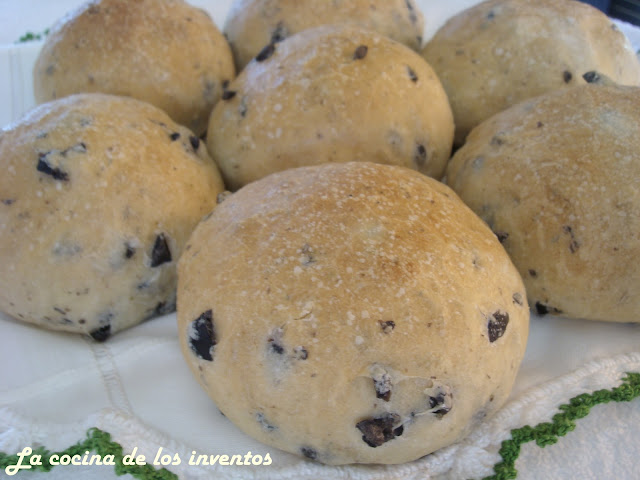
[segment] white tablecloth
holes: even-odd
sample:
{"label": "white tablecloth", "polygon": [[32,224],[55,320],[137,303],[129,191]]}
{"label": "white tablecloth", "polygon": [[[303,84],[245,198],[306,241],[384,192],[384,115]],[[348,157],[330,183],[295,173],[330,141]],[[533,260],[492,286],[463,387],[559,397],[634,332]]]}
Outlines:
{"label": "white tablecloth", "polygon": [[[461,442],[411,464],[387,467],[377,466],[328,467],[278,451],[246,437],[224,418],[195,381],[182,358],[178,345],[175,315],[158,318],[116,335],[102,345],[77,336],[41,330],[0,315],[0,452],[15,454],[24,448],[42,446],[57,452],[83,440],[91,426],[110,433],[126,455],[135,449],[151,463],[161,447],[163,454],[178,455],[183,463],[167,467],[182,479],[228,478],[285,479],[338,479],[481,478],[493,473],[493,467],[500,459],[498,449],[514,428],[550,421],[558,406],[581,393],[617,387],[627,372],[640,372],[640,325],[577,321],[532,315],[530,341],[508,405]],[[588,417],[578,420],[576,429],[544,449],[532,442],[524,445],[516,466],[520,479],[640,479],[637,460],[640,456],[640,400],[596,406]],[[23,32],[41,32],[56,18],[75,5],[75,1],[0,0],[0,48],[0,124],[5,125],[33,106],[30,71],[40,44],[11,45]],[[60,466],[47,473],[21,472],[15,478],[71,478],[104,479],[117,478],[112,466]],[[192,466],[187,464],[193,450],[199,454],[260,455],[273,461],[269,466]],[[427,38],[451,15],[476,1],[453,0],[448,2],[418,1],[427,19]],[[230,1],[199,0],[192,3],[206,8],[221,26]],[[638,49],[640,42],[640,29],[620,24]]]}

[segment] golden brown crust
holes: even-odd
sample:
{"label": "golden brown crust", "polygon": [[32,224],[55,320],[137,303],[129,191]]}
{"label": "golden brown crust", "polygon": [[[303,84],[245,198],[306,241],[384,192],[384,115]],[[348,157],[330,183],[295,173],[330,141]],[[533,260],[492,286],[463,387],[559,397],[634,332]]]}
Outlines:
{"label": "golden brown crust", "polygon": [[464,146],[454,155],[447,172],[448,182],[467,204],[486,221],[501,238],[525,281],[530,302],[541,313],[557,313],[568,317],[627,322],[640,322],[640,269],[635,259],[640,258],[640,204],[637,181],[640,176],[640,87],[585,85],[566,91],[560,91],[521,103],[493,117],[473,130]]}
{"label": "golden brown crust", "polygon": [[87,4],[60,20],[48,36],[34,68],[34,88],[36,100],[42,102],[81,92],[99,92],[129,96],[151,103],[164,110],[178,123],[186,126],[198,135],[204,134],[210,112],[222,94],[222,83],[233,79],[235,72],[231,51],[225,39],[206,12],[191,6],[180,0],[96,0]]}
{"label": "golden brown crust", "polygon": [[327,162],[367,161],[411,167],[436,178],[441,177],[450,154],[453,135],[453,119],[446,95],[431,67],[416,53],[404,46],[372,31],[346,26],[326,26],[302,32],[264,51],[259,60],[254,60],[229,86],[225,101],[221,101],[212,112],[207,138],[209,150],[222,171],[227,186],[234,190],[265,175],[288,168]]}
{"label": "golden brown crust", "polygon": [[424,28],[423,16],[414,0],[354,0],[334,2],[322,1],[280,0],[235,0],[225,22],[224,31],[232,48],[238,71],[242,70],[266,45],[279,41],[301,31],[324,25],[346,24],[370,29],[406,45],[416,51],[421,47]]}
{"label": "golden brown crust", "polygon": [[450,19],[425,46],[422,54],[432,66],[441,80],[450,100],[456,124],[456,145],[462,144],[469,131],[484,120],[518,102],[552,90],[584,84],[582,75],[591,70],[607,75],[617,83],[629,85],[640,85],[640,64],[629,41],[608,17],[598,10],[582,2],[571,0],[491,0],[477,5]]}
{"label": "golden brown crust", "polygon": [[[196,229],[179,264],[178,323],[183,353],[193,372],[224,414],[248,434],[267,444],[326,463],[399,463],[418,458],[458,439],[478,420],[498,409],[508,395],[525,348],[529,314],[521,279],[494,235],[446,186],[411,169],[361,162],[298,168],[271,175],[247,186],[230,196]],[[388,426],[388,436],[376,437],[376,427]]]}
{"label": "golden brown crust", "polygon": [[0,156],[3,173],[0,181],[0,309],[14,317],[52,329],[87,333],[102,341],[110,334],[153,316],[171,311],[175,305],[176,263],[192,230],[200,219],[214,207],[216,195],[224,189],[219,174],[204,145],[187,129],[176,124],[162,111],[146,103],[131,99],[100,94],[79,94],[38,106],[23,119],[0,132]]}

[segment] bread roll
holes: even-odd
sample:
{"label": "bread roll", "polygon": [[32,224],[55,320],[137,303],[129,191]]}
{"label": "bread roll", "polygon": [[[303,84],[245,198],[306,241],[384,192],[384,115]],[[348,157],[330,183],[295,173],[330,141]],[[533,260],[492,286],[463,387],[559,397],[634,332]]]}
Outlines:
{"label": "bread roll", "polygon": [[235,75],[232,54],[227,42],[207,13],[180,0],[94,0],[85,4],[59,21],[50,32],[35,64],[33,73],[35,98],[40,103],[79,92],[100,92],[133,97],[150,103],[164,110],[176,122],[187,127],[200,137],[206,130],[209,114],[223,92],[222,84],[233,79]]}
{"label": "bread roll", "polygon": [[269,45],[230,85],[211,115],[207,138],[210,153],[221,169],[226,185],[233,190],[276,171],[324,162],[368,161],[412,167],[430,176],[440,177],[450,156],[453,134],[452,115],[445,92],[432,69],[416,52],[373,31],[347,26],[326,26],[302,32],[274,45]]}
{"label": "bread roll", "polygon": [[529,312],[522,280],[495,236],[446,186],[411,169],[361,162],[288,169],[248,185],[226,199],[196,229],[179,264],[178,305],[179,337],[188,366],[225,416],[250,435],[267,444],[327,464],[364,463],[396,464],[416,459],[456,441],[501,406],[509,394],[527,342]]}
{"label": "bread roll", "polygon": [[414,0],[341,0],[337,1],[297,0],[234,0],[224,26],[224,30],[233,51],[238,71],[242,70],[266,45],[278,42],[298,32],[323,25],[348,24],[374,30],[381,34],[400,42],[415,50],[421,47],[424,28],[423,16]]}
{"label": "bread roll", "polygon": [[599,10],[583,2],[571,0],[492,0],[483,2],[451,18],[424,47],[423,55],[436,71],[449,97],[454,114],[456,129],[455,144],[461,145],[470,130],[484,120],[518,102],[553,90],[585,84],[582,75],[595,69],[620,84],[640,85],[640,64],[629,41],[611,20]]}
{"label": "bread roll", "polygon": [[146,103],[128,98],[99,94],[78,94],[41,105],[26,116],[0,133],[0,159],[4,173],[0,180],[0,309],[18,319],[51,329],[88,334],[97,340],[104,340],[114,333],[150,317],[170,312],[175,308],[176,264],[188,238],[198,221],[214,207],[217,194],[223,190],[221,179],[202,142],[187,129],[176,124],[162,111]]}
{"label": "bread roll", "polygon": [[540,314],[552,313],[568,317],[625,322],[640,322],[640,264],[634,260],[640,258],[640,197],[638,193],[640,164],[640,87],[584,85],[565,91],[557,91],[519,104],[489,119],[473,130],[464,146],[454,155],[447,172],[448,183],[474,211],[486,221],[501,240],[524,279],[530,302]]}

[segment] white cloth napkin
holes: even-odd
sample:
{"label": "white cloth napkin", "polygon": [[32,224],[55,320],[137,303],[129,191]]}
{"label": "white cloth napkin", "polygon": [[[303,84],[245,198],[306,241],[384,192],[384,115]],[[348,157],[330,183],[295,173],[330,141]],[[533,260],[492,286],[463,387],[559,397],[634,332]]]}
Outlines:
{"label": "white cloth napkin", "polygon": [[[532,316],[530,340],[510,400],[497,415],[483,423],[463,441],[417,461],[399,466],[324,466],[265,446],[244,435],[222,416],[192,376],[179,352],[175,314],[155,319],[113,337],[102,345],[77,336],[41,330],[0,316],[0,452],[14,454],[26,447],[42,446],[57,452],[85,439],[88,428],[96,427],[109,433],[127,455],[135,449],[151,464],[160,448],[171,459],[177,454],[183,463],[167,467],[181,479],[362,479],[370,480],[439,479],[477,479],[493,474],[493,466],[502,459],[498,453],[502,441],[510,439],[512,429],[549,422],[560,406],[579,394],[617,387],[628,372],[640,372],[640,325],[582,321]],[[630,402],[598,405],[555,445],[541,448],[532,442],[524,445],[516,465],[519,479],[608,479],[630,480],[639,478],[637,459],[640,455],[640,399]],[[31,69],[40,44],[0,46],[0,125],[4,125],[20,116],[34,104],[31,86]],[[47,473],[23,471],[13,478],[90,479],[134,478],[130,475],[118,477],[111,466],[59,466]],[[251,466],[188,466],[192,452],[210,455],[269,455],[271,465]],[[427,18],[427,39],[449,16],[471,4],[474,0],[453,0],[446,2],[418,1]],[[220,26],[229,7],[230,0],[200,0],[193,3],[206,8]],[[21,32],[41,30],[43,10],[29,7],[30,16],[21,17]],[[617,22],[638,50],[640,46],[640,28]],[[66,12],[77,0],[47,2],[46,16],[54,7]],[[5,17],[10,1],[1,0],[0,29],[13,20]]]}
{"label": "white cloth napkin", "polygon": [[[220,414],[189,372],[178,347],[175,314],[151,321],[117,335],[102,345],[73,335],[45,331],[4,318],[0,326],[2,334],[0,360],[4,389],[0,393],[0,452],[17,453],[25,447],[45,446],[55,452],[81,441],[91,426],[109,432],[127,455],[136,448],[151,464],[160,448],[172,458],[177,453],[184,463],[167,468],[183,479],[382,479],[481,478],[492,473],[493,465],[499,461],[498,449],[514,428],[550,421],[560,405],[580,394],[616,387],[627,372],[640,372],[640,324],[612,324],[533,316],[529,346],[511,398],[499,413],[470,434],[464,441],[412,463],[396,466],[325,466],[267,447],[244,435]],[[603,478],[636,479],[635,461],[640,453],[640,399],[632,402],[596,406],[588,417],[577,421],[578,427],[557,444],[543,449],[533,444],[526,444],[516,465],[522,478],[599,479]],[[192,452],[210,455],[270,455],[272,462],[269,466],[191,466],[187,464]],[[79,473],[78,467],[56,467],[47,475],[53,479],[69,478],[69,472]],[[112,478],[113,467],[99,466],[89,469],[96,478]],[[15,478],[24,478],[32,472],[22,472]]]}

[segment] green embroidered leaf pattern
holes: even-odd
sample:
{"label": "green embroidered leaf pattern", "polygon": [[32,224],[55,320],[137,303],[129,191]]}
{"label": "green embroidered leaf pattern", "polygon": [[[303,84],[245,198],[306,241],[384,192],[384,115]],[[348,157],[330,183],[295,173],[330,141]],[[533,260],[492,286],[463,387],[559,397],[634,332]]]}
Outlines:
{"label": "green embroidered leaf pattern", "polygon": [[49,29],[45,29],[42,33],[27,32],[19,38],[20,39],[14,43],[25,43],[33,41],[42,40],[49,34]]}
{"label": "green embroidered leaf pattern", "polygon": [[554,415],[551,422],[541,423],[534,427],[525,426],[511,431],[511,439],[503,441],[499,451],[502,461],[494,465],[494,475],[486,477],[482,480],[509,480],[516,479],[518,474],[515,464],[523,444],[533,441],[540,447],[555,444],[559,437],[563,436],[575,429],[575,421],[588,415],[592,407],[598,404],[605,404],[611,402],[628,402],[640,396],[640,373],[628,373],[621,385],[610,390],[599,390],[589,394],[582,394],[572,398],[568,404],[564,404],[559,407],[560,413]]}

